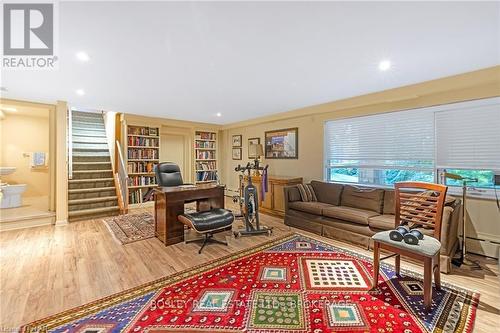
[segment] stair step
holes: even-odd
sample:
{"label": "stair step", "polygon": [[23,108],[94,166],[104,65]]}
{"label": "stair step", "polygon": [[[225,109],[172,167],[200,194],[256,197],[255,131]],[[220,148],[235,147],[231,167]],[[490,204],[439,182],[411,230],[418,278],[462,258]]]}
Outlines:
{"label": "stair step", "polygon": [[71,194],[83,193],[94,192],[111,191],[115,191],[115,187],[102,187],[98,188],[94,188],[76,189],[72,189],[68,190],[68,193]]}
{"label": "stair step", "polygon": [[87,179],[73,179],[69,180],[69,183],[80,183],[95,182],[99,182],[111,181],[115,180],[112,178],[99,178],[91,179],[93,178],[89,178]]}
{"label": "stair step", "polygon": [[69,211],[68,213],[69,217],[81,216],[86,215],[90,215],[104,213],[116,211],[120,210],[118,206],[111,206],[109,207],[97,208],[81,210]]}
{"label": "stair step", "polygon": [[104,165],[108,164],[111,165],[111,162],[107,161],[97,161],[95,162],[72,162],[73,166],[78,165]]}
{"label": "stair step", "polygon": [[73,152],[73,156],[78,157],[108,157],[109,159],[109,151],[105,150],[107,151],[75,151]]}
{"label": "stair step", "polygon": [[72,142],[75,143],[81,143],[100,144],[107,144],[107,140],[105,136],[99,137],[83,136],[79,136],[73,135],[72,138]]}
{"label": "stair step", "polygon": [[108,145],[102,145],[84,144],[85,145],[79,144],[75,144],[77,145],[73,145],[73,151],[107,151],[109,150]]}
{"label": "stair step", "polygon": [[105,169],[99,170],[93,169],[95,170],[77,170],[72,172],[75,174],[84,174],[101,173],[110,173],[113,171],[110,169]]}
{"label": "stair step", "polygon": [[73,111],[72,112],[72,117],[80,117],[97,118],[102,118],[102,113],[89,112]]}
{"label": "stair step", "polygon": [[106,138],[106,134],[105,131],[97,131],[81,130],[77,130],[73,129],[72,134],[73,136],[77,136],[92,137]]}
{"label": "stair step", "polygon": [[106,197],[99,197],[84,199],[76,199],[70,200],[68,201],[69,205],[84,204],[96,203],[101,202],[108,201],[117,200],[117,196],[108,196]]}

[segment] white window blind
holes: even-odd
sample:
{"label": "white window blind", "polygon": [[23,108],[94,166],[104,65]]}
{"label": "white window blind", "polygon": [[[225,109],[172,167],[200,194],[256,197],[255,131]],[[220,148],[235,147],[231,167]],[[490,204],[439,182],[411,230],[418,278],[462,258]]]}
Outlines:
{"label": "white window blind", "polygon": [[364,167],[382,169],[396,168],[401,169],[407,169],[434,170],[434,114],[424,109],[417,110],[397,112],[340,120],[328,121],[325,126],[325,153],[327,168],[336,167]]}
{"label": "white window blind", "polygon": [[436,164],[437,168],[449,169],[473,169],[500,170],[500,99],[491,99],[474,102],[462,103],[454,107],[451,105],[449,110],[439,111],[435,113],[437,147],[436,148]]}

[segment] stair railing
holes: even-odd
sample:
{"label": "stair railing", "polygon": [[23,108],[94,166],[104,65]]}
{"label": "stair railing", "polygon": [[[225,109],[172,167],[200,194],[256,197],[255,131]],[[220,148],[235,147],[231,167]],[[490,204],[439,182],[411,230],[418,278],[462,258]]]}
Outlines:
{"label": "stair railing", "polygon": [[120,143],[117,139],[116,141],[115,148],[115,153],[118,157],[118,162],[115,168],[116,171],[114,175],[117,192],[119,206],[122,214],[126,214],[128,211],[128,174],[124,162],[124,160]]}
{"label": "stair railing", "polygon": [[68,129],[67,136],[68,157],[68,179],[72,179],[73,173],[73,167],[72,163],[73,159],[73,145],[72,141],[73,137],[72,120],[72,112],[71,108],[68,108],[68,112],[67,121],[68,121],[67,128]]}

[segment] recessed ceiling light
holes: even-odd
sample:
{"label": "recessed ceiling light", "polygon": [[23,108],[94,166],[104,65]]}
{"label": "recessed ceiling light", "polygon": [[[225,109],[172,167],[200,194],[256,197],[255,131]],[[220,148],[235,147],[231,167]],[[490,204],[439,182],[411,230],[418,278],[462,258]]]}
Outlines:
{"label": "recessed ceiling light", "polygon": [[77,92],[75,93],[81,96],[85,95],[85,91],[82,89],[78,89],[74,92]]}
{"label": "recessed ceiling light", "polygon": [[216,114],[217,117],[221,117],[223,115],[219,112],[217,113]]}
{"label": "recessed ceiling light", "polygon": [[88,62],[90,59],[89,55],[86,53],[82,51],[76,53],[76,58],[81,61],[84,62]]}
{"label": "recessed ceiling light", "polygon": [[386,71],[390,69],[391,67],[391,62],[388,60],[384,60],[380,62],[378,67],[380,71]]}

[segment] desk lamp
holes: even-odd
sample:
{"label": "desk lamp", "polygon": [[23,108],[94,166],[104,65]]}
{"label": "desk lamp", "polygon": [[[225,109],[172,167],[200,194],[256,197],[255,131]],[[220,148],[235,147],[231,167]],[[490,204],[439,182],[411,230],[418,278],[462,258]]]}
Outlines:
{"label": "desk lamp", "polygon": [[[260,157],[264,155],[263,148],[262,144],[250,144],[249,147],[249,158],[253,158],[255,167],[258,168],[259,166],[260,161]],[[259,171],[255,170],[256,175],[259,173],[257,172]]]}
{"label": "desk lamp", "polygon": [[443,177],[455,180],[462,181],[462,235],[463,239],[461,253],[461,258],[452,260],[453,264],[459,267],[463,265],[470,267],[470,269],[481,270],[481,266],[477,262],[470,260],[466,257],[467,253],[466,242],[466,205],[467,183],[470,182],[478,182],[477,178],[462,177],[461,175],[445,172]]}

